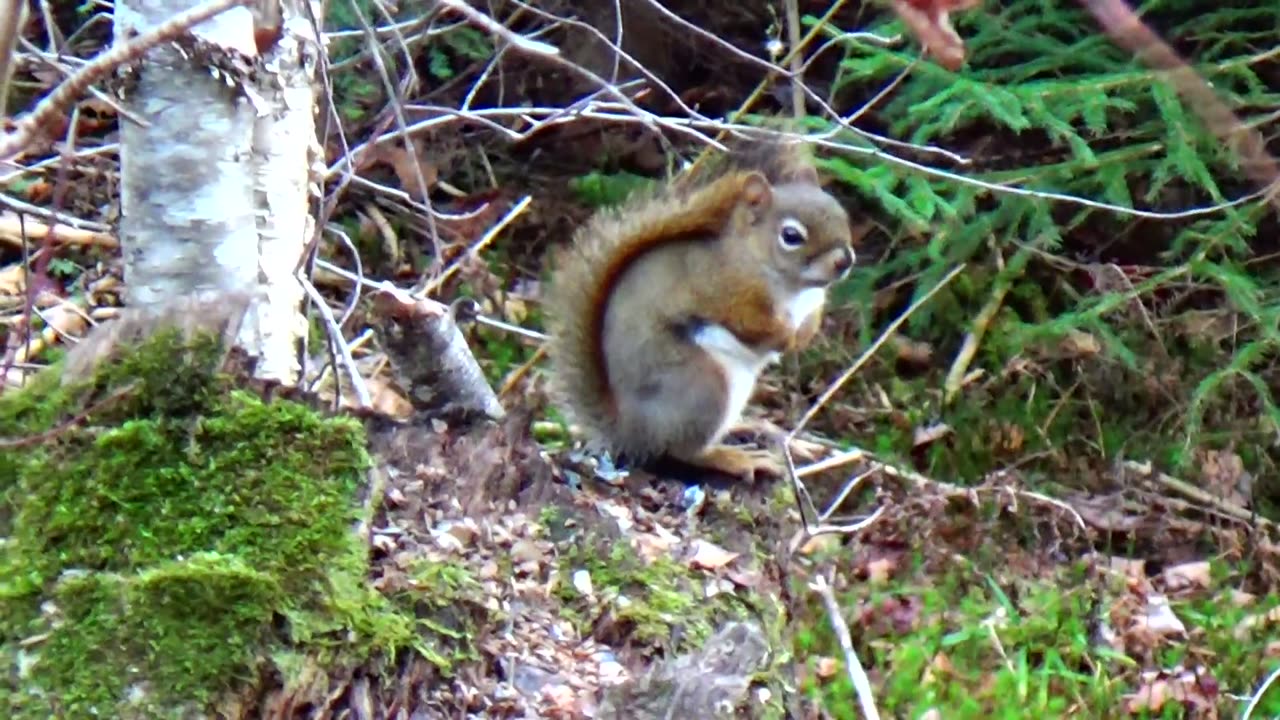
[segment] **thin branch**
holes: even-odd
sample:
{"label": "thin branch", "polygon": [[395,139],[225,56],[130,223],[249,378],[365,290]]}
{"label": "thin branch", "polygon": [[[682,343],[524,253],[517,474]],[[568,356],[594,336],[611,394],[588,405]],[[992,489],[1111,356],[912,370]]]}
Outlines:
{"label": "thin branch", "polygon": [[[381,135],[352,152],[359,152],[367,146],[392,141],[406,134],[422,132],[459,122],[471,122],[481,124],[505,136],[512,142],[521,142],[552,126],[592,120],[650,125],[653,121],[664,127],[678,127],[702,143],[722,149],[715,139],[698,131],[728,135],[767,137],[783,140],[809,142],[836,152],[863,156],[901,166],[929,176],[1002,194],[1066,203],[1114,213],[1120,216],[1159,220],[1176,220],[1205,216],[1250,203],[1262,197],[1264,192],[1258,191],[1233,200],[1170,212],[1142,210],[1068,194],[1030,189],[1014,185],[989,182],[911,161],[880,150],[828,139],[829,133],[810,135],[765,129],[738,123],[722,121],[701,121],[688,118],[632,114],[625,106],[592,100],[582,109],[570,113],[558,108],[536,107],[502,107],[462,111],[446,107],[408,105],[407,109],[419,111],[430,110],[441,114],[412,124],[406,128]],[[344,171],[351,163],[345,155],[328,168],[326,175],[330,177]],[[496,122],[505,118],[514,118],[530,124],[524,131],[513,130]]]}
{"label": "thin branch", "polygon": [[0,6],[0,116],[7,116],[8,89],[15,63],[15,50],[27,17],[28,3],[24,0],[8,0]]}
{"label": "thin branch", "polygon": [[846,669],[851,683],[855,689],[863,715],[866,720],[880,720],[869,679],[855,651],[848,626],[842,616],[840,607],[828,582],[822,574],[818,574],[815,581],[809,586],[820,595],[826,608],[829,620],[835,632],[844,655]]}
{"label": "thin branch", "polygon": [[1259,131],[1244,124],[1220,98],[1215,90],[1167,44],[1141,20],[1123,0],[1080,0],[1082,4],[1092,13],[1113,40],[1161,72],[1167,81],[1177,90],[1210,130],[1239,156],[1242,168],[1248,177],[1262,188],[1268,202],[1280,210],[1280,163],[1266,150],[1266,140]]}
{"label": "thin branch", "polygon": [[55,117],[64,111],[92,85],[102,80],[118,67],[139,58],[149,49],[177,38],[194,26],[234,7],[247,4],[250,0],[213,0],[182,13],[149,31],[104,51],[46,96],[33,111],[18,121],[14,130],[0,138],[0,159],[8,159],[32,145],[43,133],[44,129],[53,125]]}
{"label": "thin branch", "polygon": [[[332,347],[340,357],[343,365],[349,376],[360,408],[368,408],[372,404],[368,388],[358,370],[349,345],[346,341],[330,307],[311,282],[303,273],[299,272],[294,275],[319,312],[326,326]],[[341,402],[340,393],[335,393],[335,402]]]}
{"label": "thin branch", "polygon": [[958,275],[966,266],[962,263],[954,268],[885,328],[880,335],[835,382],[833,382],[788,434],[786,441],[790,442],[837,392],[841,389],[896,331],[901,324],[943,287]]}
{"label": "thin branch", "polygon": [[525,196],[510,209],[478,240],[456,259],[437,278],[432,281],[422,290],[421,295],[427,295],[432,294],[442,286],[457,270],[464,259],[473,258],[505,229],[511,223],[525,211],[532,201],[532,196]]}

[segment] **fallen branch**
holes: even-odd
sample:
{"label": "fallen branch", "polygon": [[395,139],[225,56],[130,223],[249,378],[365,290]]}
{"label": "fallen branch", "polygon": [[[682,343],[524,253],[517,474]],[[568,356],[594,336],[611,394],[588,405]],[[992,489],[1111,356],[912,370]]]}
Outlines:
{"label": "fallen branch", "polygon": [[25,241],[53,238],[58,245],[94,246],[109,250],[116,250],[119,246],[118,238],[111,233],[82,229],[59,223],[52,224],[29,218],[23,219],[11,212],[0,216],[0,242],[10,245],[15,249],[21,248]]}

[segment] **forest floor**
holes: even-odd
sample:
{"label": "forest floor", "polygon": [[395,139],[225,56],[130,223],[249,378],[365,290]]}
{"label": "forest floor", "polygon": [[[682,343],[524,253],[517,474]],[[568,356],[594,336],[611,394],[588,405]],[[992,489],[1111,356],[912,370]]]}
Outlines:
{"label": "forest floor", "polygon": [[[467,325],[467,338],[508,411],[504,422],[455,425],[436,420],[405,427],[365,421],[370,456],[352,495],[365,504],[347,519],[361,528],[358,567],[343,545],[297,524],[317,497],[334,504],[338,497],[288,473],[291,518],[266,554],[213,543],[235,562],[200,577],[261,580],[266,639],[220,690],[226,716],[458,718],[704,717],[721,701],[746,717],[858,718],[862,699],[895,718],[1280,717],[1280,499],[1266,417],[1246,379],[1225,380],[1206,401],[1199,379],[1234,362],[1241,309],[1178,278],[1118,303],[1096,326],[1059,327],[1068,307],[1149,280],[1174,262],[1130,228],[1114,243],[1104,225],[1065,224],[1056,251],[1033,254],[1011,287],[1000,287],[1012,247],[975,250],[959,280],[947,286],[939,263],[836,291],[819,343],[767,374],[751,413],[790,428],[848,367],[861,368],[820,410],[795,446],[797,479],[747,485],[695,485],[610,467],[582,454],[548,398],[536,341],[492,327]],[[441,300],[472,297],[486,317],[536,330],[543,256],[592,210],[663,167],[665,149],[635,125],[582,119],[508,147],[481,136],[433,135],[419,151],[433,175],[474,190],[433,194],[452,276],[436,291]],[[420,278],[431,244],[417,206],[353,185],[334,216],[358,246],[366,276],[408,285]],[[41,321],[71,336],[114,313],[124,283],[115,234],[96,230],[58,249],[46,268],[64,302],[44,307]],[[27,528],[23,542],[59,547],[73,526],[112,528],[122,488],[66,467],[60,492],[44,507],[60,531]],[[653,53],[645,61],[709,115],[735,108],[754,87],[752,68]],[[234,537],[258,504],[282,502],[271,485],[219,489],[213,481],[171,511],[218,538]],[[349,427],[261,411],[252,398],[228,395],[237,419],[270,428],[261,458],[297,454],[282,439],[304,430],[347,440]],[[270,588],[274,580],[250,572],[263,558],[313,573],[333,558],[342,581],[300,610]],[[878,223],[858,251],[863,270],[929,254],[925,244],[849,194],[850,205]],[[42,590],[5,579],[6,601],[24,601],[31,625],[5,626],[3,657],[18,669],[43,642]],[[0,296],[10,317],[19,318],[27,287],[20,227],[0,224]],[[377,97],[348,71],[336,85],[350,139],[386,131]],[[416,188],[409,149],[387,144],[364,160],[362,175],[388,187]],[[576,91],[555,75],[520,67],[501,78],[540,105],[565,107]],[[480,67],[458,44],[445,59],[459,65],[417,101],[459,107]],[[63,212],[106,225],[111,188],[88,180],[71,185]],[[77,412],[15,413],[0,403],[0,439],[38,436]],[[165,402],[144,407],[179,419],[175,437],[186,443],[229,409],[218,403],[178,408]],[[122,576],[165,556],[213,550],[194,529],[133,566],[104,551],[96,560]],[[768,21],[761,9],[707,20],[722,37],[752,38]],[[96,423],[59,432],[44,448],[98,447],[115,437]],[[71,181],[115,174],[111,158],[87,152],[68,173]],[[1013,135],[970,137],[953,137],[955,147],[1033,150]],[[52,202],[53,174],[9,190],[42,207]],[[57,359],[57,334],[49,330],[22,359],[38,366]],[[405,406],[384,374],[368,378],[383,411]],[[490,244],[475,242],[526,194],[533,200]],[[1011,314],[1055,330],[1014,346]],[[342,306],[350,286],[321,267],[314,282]],[[145,417],[117,418],[128,441],[150,441]],[[144,511],[132,537],[119,538],[122,556],[151,541]],[[23,518],[20,503],[32,485],[0,486],[8,513]],[[936,288],[918,318],[881,334],[914,300]],[[11,556],[44,572],[82,567],[46,564],[29,544]],[[355,463],[318,453],[315,464],[350,481]],[[351,271],[344,247],[325,241],[320,256]],[[345,656],[346,630],[380,652]],[[83,491],[90,520],[65,517],[74,493]],[[85,679],[70,670],[44,679],[65,691]],[[362,304],[352,325],[378,328],[377,311]],[[35,478],[50,468],[0,458]],[[197,488],[211,476],[198,469],[177,474]],[[1111,351],[1117,335],[1129,342],[1136,360]],[[1196,294],[1195,308],[1172,308],[1179,293]],[[190,446],[159,455],[191,464]],[[245,513],[201,514],[227,502]],[[987,331],[967,357],[965,339]],[[351,625],[332,628],[334,607]]]}

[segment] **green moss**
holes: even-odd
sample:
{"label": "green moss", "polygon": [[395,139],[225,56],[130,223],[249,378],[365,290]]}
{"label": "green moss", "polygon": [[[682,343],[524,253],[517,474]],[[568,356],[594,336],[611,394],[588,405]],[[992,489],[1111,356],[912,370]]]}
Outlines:
{"label": "green moss", "polygon": [[493,611],[482,603],[483,588],[465,565],[421,558],[410,564],[411,589],[391,594],[390,600],[415,618],[418,639],[414,649],[446,673],[460,662],[475,660],[479,657],[470,639],[479,635],[481,626],[496,621]]}
{"label": "green moss", "polygon": [[[585,538],[573,547],[581,552],[570,551],[562,555],[561,576],[566,579],[559,588],[566,616],[594,619],[597,604],[602,597],[610,606],[609,610],[616,623],[627,629],[630,643],[666,647],[674,636],[682,639],[680,651],[698,647],[720,624],[729,619],[748,619],[744,605],[721,595],[709,600],[704,597],[705,576],[666,557],[646,561],[637,555],[627,543],[597,543]],[[591,576],[594,599],[583,598],[569,580],[577,570],[586,570]],[[590,629],[584,626],[580,630],[586,633]]]}
{"label": "green moss", "polygon": [[63,716],[159,716],[181,704],[206,705],[260,676],[265,662],[292,653],[351,662],[413,643],[413,620],[367,586],[367,549],[351,529],[363,513],[357,497],[369,465],[362,425],[348,418],[326,418],[293,401],[264,402],[216,371],[224,355],[213,337],[187,341],[168,331],[99,370],[90,382],[63,388],[51,371],[22,392],[0,396],[0,437],[30,437],[58,428],[37,444],[0,455],[0,516],[7,541],[0,551],[0,648],[15,668],[1,704],[12,718]]}

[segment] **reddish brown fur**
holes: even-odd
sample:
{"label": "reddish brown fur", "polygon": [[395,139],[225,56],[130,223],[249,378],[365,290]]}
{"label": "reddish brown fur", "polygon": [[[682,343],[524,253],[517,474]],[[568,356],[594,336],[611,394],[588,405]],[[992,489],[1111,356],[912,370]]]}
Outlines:
{"label": "reddish brown fur", "polygon": [[601,270],[598,282],[591,290],[593,296],[587,306],[589,315],[586,319],[592,338],[592,362],[599,375],[599,384],[595,389],[606,403],[612,416],[617,414],[616,401],[609,381],[607,364],[602,340],[606,313],[611,295],[619,279],[638,257],[660,246],[716,238],[741,200],[743,186],[748,176],[743,173],[727,176],[707,187],[689,212],[667,216],[666,221],[652,224],[643,232],[632,236],[611,255],[610,260]]}

